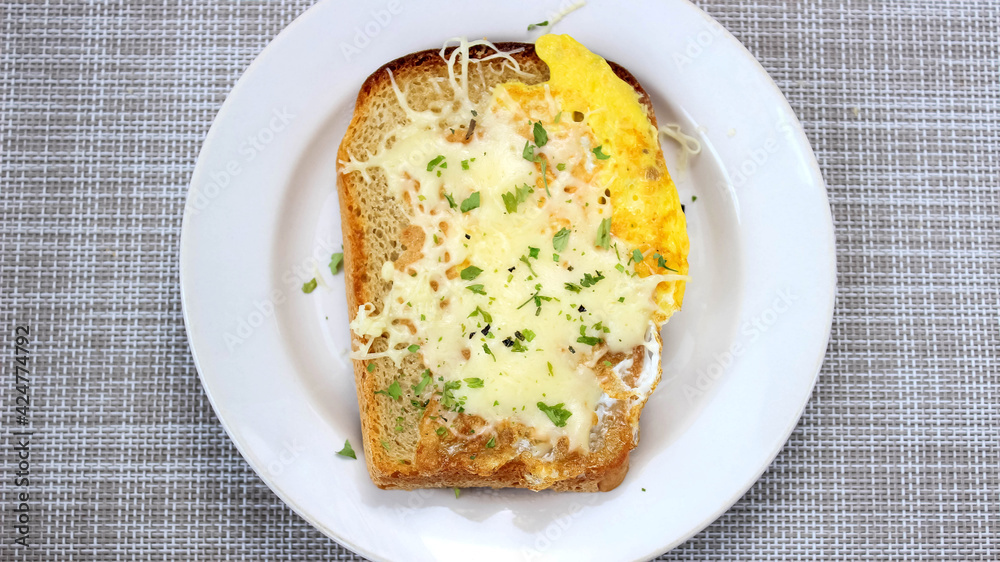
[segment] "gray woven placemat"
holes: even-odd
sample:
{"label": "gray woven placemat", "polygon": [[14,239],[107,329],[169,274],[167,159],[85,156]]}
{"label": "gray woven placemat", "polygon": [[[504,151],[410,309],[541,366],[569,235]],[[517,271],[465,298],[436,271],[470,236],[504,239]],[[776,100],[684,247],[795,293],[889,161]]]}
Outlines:
{"label": "gray woven placemat", "polygon": [[[215,113],[243,69],[275,34],[310,4],[307,0],[108,2],[43,0],[0,5],[0,328],[4,337],[1,421],[6,445],[0,459],[0,560],[358,559],[288,510],[261,482],[227,439],[200,386],[188,349],[178,294],[177,254],[182,208],[196,154]],[[840,286],[831,343],[813,398],[788,444],[758,483],[724,516],[664,559],[919,558],[1000,559],[1000,282],[1000,4],[987,0],[916,2],[788,0],[714,0],[699,3],[746,44],[784,91],[806,128],[827,181],[836,224]],[[16,546],[16,439],[12,431],[30,429],[31,551]],[[14,329],[30,325],[31,423],[19,426],[15,406]]]}

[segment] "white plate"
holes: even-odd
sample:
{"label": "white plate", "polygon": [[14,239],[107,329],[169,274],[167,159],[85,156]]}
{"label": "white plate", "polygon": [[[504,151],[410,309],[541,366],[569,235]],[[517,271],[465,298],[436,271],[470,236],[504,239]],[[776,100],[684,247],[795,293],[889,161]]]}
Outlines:
{"label": "white plate", "polygon": [[[341,241],[335,182],[335,153],[363,79],[385,62],[409,52],[436,47],[455,35],[503,40],[534,40],[525,25],[549,18],[559,5],[529,7],[521,3],[472,4],[455,0],[434,7],[395,2],[320,2],[281,33],[252,64],[225,102],[206,139],[192,180],[181,240],[182,297],[188,333],[201,379],[222,423],[248,462],[288,505],[329,536],[369,558],[390,560],[645,559],[672,548],[714,520],[751,486],[784,444],[806,403],[824,355],[830,327],[835,285],[833,230],[825,189],[807,140],[783,96],[750,54],[713,20],[687,2],[615,3],[595,0],[556,25],[555,32],[570,33],[594,51],[631,69],[651,95],[660,123],[678,123],[699,137],[705,149],[685,174],[678,171],[673,143],[663,145],[688,210],[691,276],[684,308],[665,328],[664,379],[642,414],[642,439],[623,485],[608,494],[468,490],[457,500],[451,490],[407,492],[377,490],[369,480],[363,462],[335,456],[345,439],[362,442],[353,381],[345,356],[349,343],[342,274],[334,278],[324,266]],[[302,282],[318,275],[323,284],[310,296],[300,292]]]}

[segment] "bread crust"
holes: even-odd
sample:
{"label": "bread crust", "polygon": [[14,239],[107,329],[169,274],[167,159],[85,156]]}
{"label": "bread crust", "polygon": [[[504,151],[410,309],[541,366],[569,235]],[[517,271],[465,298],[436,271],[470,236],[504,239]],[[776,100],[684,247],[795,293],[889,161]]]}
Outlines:
{"label": "bread crust", "polygon": [[[465,428],[475,429],[479,420],[474,415],[442,413],[433,399],[419,421],[418,441],[413,456],[405,460],[389,456],[378,431],[385,426],[385,416],[374,393],[386,370],[394,369],[388,360],[369,373],[368,361],[354,360],[354,372],[362,426],[364,454],[372,481],[382,489],[408,489],[438,487],[514,487],[586,492],[609,491],[620,485],[628,471],[630,450],[638,443],[638,411],[631,420],[631,402],[609,415],[614,419],[607,422],[602,452],[579,454],[557,449],[555,461],[543,461],[517,448],[516,442],[527,434],[529,428],[506,422],[496,429],[497,444],[487,449],[485,435],[464,438]],[[369,213],[372,202],[365,199],[367,183],[360,173],[345,173],[338,163],[337,177],[344,245],[344,266],[349,317],[353,322],[360,306],[368,302],[378,305],[387,289],[377,278],[377,271],[388,257],[377,255],[379,229],[396,229],[381,234],[402,242],[408,225],[401,204],[383,192],[385,211],[398,219],[388,227]],[[354,115],[338,151],[338,162],[349,162],[353,146],[371,129],[377,102],[393,89],[390,74],[401,87],[418,74],[447,75],[447,64],[437,49],[408,54],[382,66],[364,81],[357,98]],[[523,67],[538,70],[525,83],[537,83],[548,79],[547,67],[536,54],[532,43],[497,43],[496,48],[509,53]],[[631,73],[621,66],[608,61],[615,74],[635,89],[653,125],[657,125],[649,96]],[[442,424],[430,418],[436,414],[446,415],[457,431],[442,438],[433,431]],[[481,46],[470,49],[473,58],[494,52]],[[641,356],[635,358],[634,371],[642,366]],[[352,334],[354,349],[362,342]],[[641,346],[633,354],[643,353]]]}

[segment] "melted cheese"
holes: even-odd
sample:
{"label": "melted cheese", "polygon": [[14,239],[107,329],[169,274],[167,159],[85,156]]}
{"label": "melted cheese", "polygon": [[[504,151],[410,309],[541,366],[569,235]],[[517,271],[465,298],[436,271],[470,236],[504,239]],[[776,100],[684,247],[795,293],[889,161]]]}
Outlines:
{"label": "melted cheese", "polygon": [[[686,276],[631,263],[632,251],[638,249],[653,262],[656,236],[635,243],[636,230],[618,222],[639,220],[635,204],[616,205],[637,184],[651,193],[662,187],[634,177],[635,166],[656,166],[656,135],[633,89],[613,75],[604,61],[586,51],[553,51],[546,35],[538,41],[538,53],[550,66],[553,79],[544,85],[502,84],[477,108],[470,103],[465,80],[470,43],[461,42],[449,61],[461,70],[449,76],[456,102],[451,112],[414,111],[398,88],[395,92],[410,121],[379,150],[363,161],[341,162],[345,173],[381,168],[387,172],[390,192],[409,208],[413,225],[425,233],[419,259],[407,264],[384,263],[381,275],[393,285],[380,312],[369,303],[361,307],[350,327],[366,344],[354,358],[390,357],[398,364],[406,354],[417,352],[436,380],[461,384],[454,394],[464,411],[492,424],[509,418],[533,429],[535,441],[551,445],[533,449],[541,455],[564,436],[573,450],[589,451],[591,430],[610,401],[595,373],[595,364],[608,352],[630,353],[636,346],[656,347],[656,358],[648,357],[642,373],[655,375],[635,392],[648,395],[658,373],[658,345],[651,335],[663,313],[660,304],[663,286],[683,285]],[[567,76],[576,72],[618,92],[621,98],[597,97],[606,106],[581,105],[576,85]],[[540,161],[525,159],[525,144],[536,145],[535,122],[544,129],[548,140],[534,149]],[[389,351],[369,354],[371,342],[384,333],[389,335]],[[603,220],[612,219],[609,247],[597,245]],[[686,273],[686,262],[663,249],[663,255],[679,272]],[[628,145],[614,127],[630,126],[623,134],[644,136]],[[569,232],[564,248],[557,250],[554,236],[565,229]],[[612,158],[600,159],[594,149],[603,145]],[[461,127],[475,117],[476,125],[470,136]],[[548,413],[561,410],[571,414],[563,420]],[[574,119],[573,111],[587,111],[585,120]]]}

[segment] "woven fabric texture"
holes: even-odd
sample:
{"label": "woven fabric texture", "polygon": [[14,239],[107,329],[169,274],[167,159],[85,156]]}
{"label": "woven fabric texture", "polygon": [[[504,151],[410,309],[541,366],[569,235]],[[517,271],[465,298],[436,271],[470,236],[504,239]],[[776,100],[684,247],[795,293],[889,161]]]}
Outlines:
{"label": "woven fabric texture", "polygon": [[[178,247],[183,204],[197,152],[219,107],[241,73],[272,37],[311,4],[308,0],[159,1],[7,0],[0,7],[0,325],[4,331],[2,415],[7,452],[16,444],[13,350],[15,325],[31,325],[32,492],[37,505],[30,551],[14,546],[14,457],[1,455],[0,560],[353,560],[361,558],[326,538],[284,505],[259,479],[229,441],[198,382],[183,327],[178,282]],[[783,90],[807,130],[827,182],[836,226],[840,283],[831,341],[815,392],[788,444],[749,492],[716,522],[662,559],[1000,559],[1000,102],[1000,4],[991,0],[890,1],[874,0],[711,0],[698,3],[745,43]]]}

